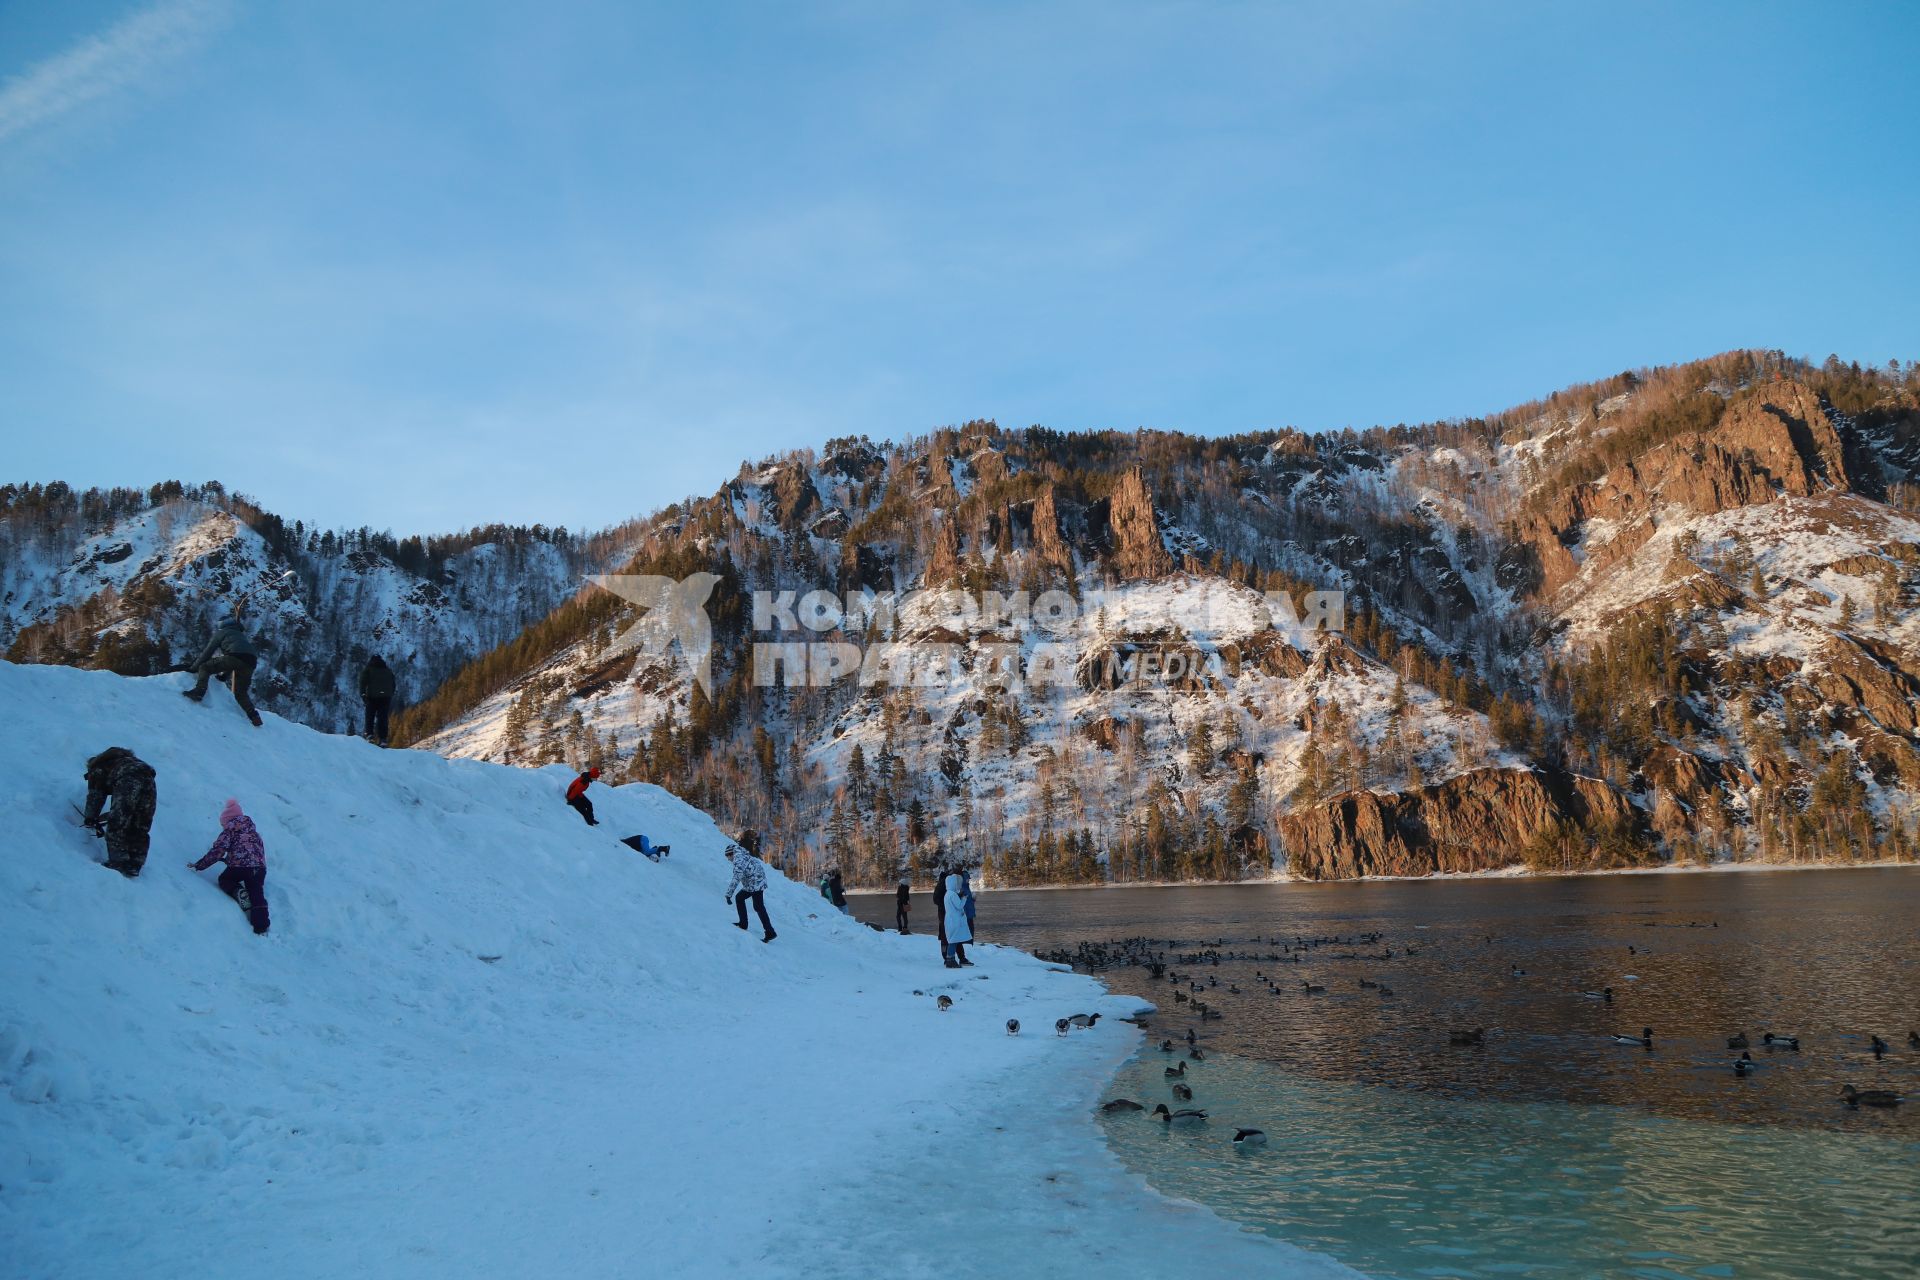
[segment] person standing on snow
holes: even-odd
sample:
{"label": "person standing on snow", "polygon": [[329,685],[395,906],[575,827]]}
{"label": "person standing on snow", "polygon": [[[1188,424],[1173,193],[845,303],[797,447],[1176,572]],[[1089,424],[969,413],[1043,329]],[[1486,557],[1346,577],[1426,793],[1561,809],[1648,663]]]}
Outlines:
{"label": "person standing on snow", "polygon": [[[155,771],[126,748],[111,747],[88,760],[85,775],[88,790],[82,823],[102,836],[107,846],[106,866],[130,878],[137,877],[148,855],[150,830],[156,806]],[[101,807],[110,796],[113,806],[102,819]]]}
{"label": "person standing on snow", "polygon": [[396,676],[379,655],[375,654],[370,657],[360,676],[359,687],[364,709],[364,737],[384,747],[389,743],[389,717],[392,700],[396,690]]}
{"label": "person standing on snow", "polygon": [[198,703],[204,698],[209,681],[216,676],[227,676],[235,700],[255,727],[260,727],[263,722],[250,697],[250,686],[258,661],[258,650],[243,627],[237,614],[229,609],[217,620],[214,633],[191,668],[197,678],[193,688],[182,693],[189,699]]}
{"label": "person standing on snow", "polygon": [[220,814],[222,831],[205,856],[186,865],[196,872],[205,870],[218,860],[226,864],[217,880],[218,887],[237,902],[247,914],[256,936],[266,934],[271,924],[264,889],[265,865],[264,845],[251,819],[243,813],[237,800],[229,798]]}
{"label": "person standing on snow", "polygon": [[898,883],[896,898],[896,924],[899,934],[909,935],[910,897],[910,882],[903,876]]}
{"label": "person standing on snow", "polygon": [[834,866],[829,871],[826,882],[827,898],[842,914],[852,915],[844,891],[842,872],[838,866]]}
{"label": "person standing on snow", "polygon": [[726,891],[726,900],[737,907],[738,916],[737,927],[743,931],[748,929],[747,910],[749,897],[763,929],[763,942],[771,942],[777,935],[770,922],[765,905],[765,892],[768,881],[768,870],[765,863],[757,856],[760,846],[758,833],[746,829],[726,848],[725,855],[732,865],[732,875]]}
{"label": "person standing on snow", "polygon": [[970,893],[964,871],[957,867],[946,878],[944,906],[945,934],[953,953],[947,967],[973,967],[964,950],[965,944],[973,939],[968,908]]}
{"label": "person standing on snow", "polygon": [[953,968],[959,967],[953,960],[951,945],[947,934],[945,908],[948,868],[943,864],[936,863],[933,894],[933,903],[937,932],[943,963],[946,967]]}
{"label": "person standing on snow", "polygon": [[601,771],[597,768],[589,768],[573,780],[566,792],[566,803],[580,813],[588,825],[598,825],[592,804],[585,794],[592,781],[599,779]]}

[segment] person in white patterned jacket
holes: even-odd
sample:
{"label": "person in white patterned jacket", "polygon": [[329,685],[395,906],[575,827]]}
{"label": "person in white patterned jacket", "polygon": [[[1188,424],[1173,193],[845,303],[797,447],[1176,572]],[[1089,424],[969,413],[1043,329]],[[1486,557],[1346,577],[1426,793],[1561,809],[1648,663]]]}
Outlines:
{"label": "person in white patterned jacket", "polygon": [[771,942],[777,935],[770,922],[765,905],[765,892],[768,881],[768,867],[758,856],[760,841],[758,833],[746,829],[727,847],[725,855],[732,864],[733,872],[726,893],[726,900],[738,908],[737,928],[748,930],[747,908],[749,897],[764,930],[763,942]]}

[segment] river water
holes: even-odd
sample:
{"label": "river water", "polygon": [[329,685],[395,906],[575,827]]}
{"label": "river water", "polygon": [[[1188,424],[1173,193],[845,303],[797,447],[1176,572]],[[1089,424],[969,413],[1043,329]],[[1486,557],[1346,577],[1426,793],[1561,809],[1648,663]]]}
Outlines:
{"label": "river water", "polygon": [[[1920,1276],[1920,1051],[1907,1038],[1920,1023],[1920,869],[1874,869],[982,893],[978,935],[1036,952],[1072,952],[1111,986],[1156,1002],[1142,1054],[1115,1081],[1113,1095],[1206,1109],[1208,1120],[1172,1128],[1137,1112],[1101,1117],[1113,1150],[1157,1187],[1381,1277],[1571,1276]],[[1844,1085],[1901,1092],[1917,1100],[1892,1111],[1844,1105]],[[1751,1039],[1752,1072],[1737,1076],[1726,1040],[1739,1032]],[[1115,962],[1128,939],[1168,967],[1157,980],[1145,964]],[[1164,1068],[1184,1059],[1193,1103],[1174,1100]],[[891,924],[892,899],[857,897],[857,915]],[[1264,1148],[1235,1147],[1235,1127],[1263,1129]],[[1765,1048],[1763,1032],[1798,1036],[1798,1050]],[[1612,1041],[1652,1028],[1652,1049]],[[1455,1046],[1449,1033],[1478,1029],[1482,1043]],[[915,915],[930,924],[930,899],[916,894]],[[1201,1061],[1184,1050],[1189,1029],[1200,1039]]]}

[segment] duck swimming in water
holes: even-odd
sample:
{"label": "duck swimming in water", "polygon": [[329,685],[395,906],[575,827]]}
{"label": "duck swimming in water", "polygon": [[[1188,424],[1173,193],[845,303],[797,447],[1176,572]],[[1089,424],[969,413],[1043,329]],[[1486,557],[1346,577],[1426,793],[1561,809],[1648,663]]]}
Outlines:
{"label": "duck swimming in water", "polygon": [[1237,1147],[1250,1147],[1264,1145],[1268,1138],[1263,1131],[1256,1129],[1237,1129],[1233,1141]]}
{"label": "duck swimming in water", "polygon": [[1108,1113],[1136,1112],[1145,1110],[1143,1105],[1126,1098],[1118,1098],[1103,1104],[1102,1111]]}
{"label": "duck swimming in water", "polygon": [[1163,1074],[1169,1078],[1183,1078],[1185,1074],[1186,1063],[1183,1060],[1174,1067],[1170,1067],[1165,1069]]}
{"label": "duck swimming in water", "polygon": [[1582,991],[1578,994],[1584,998],[1612,1003],[1614,996],[1613,989],[1609,986],[1599,991]]}
{"label": "duck swimming in water", "polygon": [[1203,1061],[1205,1058],[1203,1051],[1196,1046],[1190,1050],[1188,1056],[1191,1060],[1198,1061]]}
{"label": "duck swimming in water", "polygon": [[1485,1028],[1478,1028],[1471,1030],[1464,1030],[1456,1029],[1449,1032],[1449,1044],[1456,1046],[1478,1046],[1484,1043]]}
{"label": "duck swimming in water", "polygon": [[1169,1038],[1163,1040],[1160,1046],[1162,1052],[1169,1053],[1174,1052],[1174,1042]]}
{"label": "duck swimming in water", "polygon": [[1750,1048],[1750,1041],[1743,1030],[1727,1040],[1727,1047],[1732,1050],[1744,1050]]}
{"label": "duck swimming in water", "polygon": [[1795,1036],[1779,1035],[1769,1032],[1763,1033],[1762,1042],[1765,1047],[1798,1051],[1800,1047],[1799,1037]]}
{"label": "duck swimming in water", "polygon": [[1172,1087],[1172,1094],[1176,1100],[1185,1101],[1193,1101],[1193,1093],[1191,1087],[1183,1083],[1175,1083]]}
{"label": "duck swimming in water", "polygon": [[1888,1043],[1876,1034],[1870,1036],[1870,1050],[1877,1059],[1882,1058],[1889,1049]]}
{"label": "duck swimming in water", "polygon": [[1885,1090],[1871,1090],[1861,1091],[1850,1084],[1843,1087],[1841,1098],[1850,1106],[1895,1107],[1901,1105],[1904,1100],[1901,1095]]}
{"label": "duck swimming in water", "polygon": [[1617,1044],[1638,1046],[1648,1049],[1653,1048],[1653,1033],[1650,1027],[1644,1028],[1641,1037],[1635,1037],[1619,1034],[1611,1035],[1611,1040]]}
{"label": "duck swimming in water", "polygon": [[1171,1112],[1164,1104],[1156,1105],[1153,1114],[1170,1125],[1175,1122],[1190,1123],[1204,1122],[1207,1118],[1207,1111],[1192,1109],[1183,1109]]}
{"label": "duck swimming in water", "polygon": [[1755,1065],[1749,1053],[1743,1052],[1740,1057],[1733,1062],[1733,1068],[1736,1075],[1744,1076],[1749,1074],[1755,1069]]}

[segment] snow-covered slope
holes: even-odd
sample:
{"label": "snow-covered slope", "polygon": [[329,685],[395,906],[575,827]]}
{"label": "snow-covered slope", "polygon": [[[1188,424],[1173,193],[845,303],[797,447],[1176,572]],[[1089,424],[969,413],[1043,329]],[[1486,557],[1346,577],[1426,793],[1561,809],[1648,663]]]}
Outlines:
{"label": "snow-covered slope", "polygon": [[359,532],[342,535],[294,530],[219,491],[171,496],[120,495],[121,502],[47,499],[29,513],[0,504],[0,652],[16,660],[150,674],[193,660],[219,612],[240,607],[266,652],[253,689],[264,705],[317,728],[358,728],[358,674],[370,653],[381,653],[396,671],[402,707],[422,699],[465,662],[512,637],[578,589],[577,571],[591,562],[587,543],[555,531],[494,527],[434,546]]}
{"label": "snow-covered slope", "polygon": [[[1061,1013],[1129,1007],[1086,980],[989,946],[962,981],[940,967],[931,938],[877,935],[776,875],[767,904],[781,935],[771,946],[730,927],[722,836],[704,815],[646,785],[601,794],[602,827],[587,829],[559,800],[565,776],[379,749],[272,718],[255,731],[220,697],[198,708],[177,697],[182,677],[127,679],[104,673],[0,664],[0,830],[0,1240],[8,1276],[394,1276],[1335,1274],[1334,1267],[1155,1196],[1123,1174],[1087,1121],[1090,1102],[1138,1033],[1112,1021],[1062,1040],[1050,1028]],[[147,870],[134,882],[104,871],[94,839],[71,820],[85,757],[111,744],[130,747],[158,769],[159,808]],[[229,794],[252,813],[268,846],[273,933],[256,939],[228,899],[183,864],[205,850]],[[637,858],[615,840],[641,830],[675,850],[659,865]]]}

